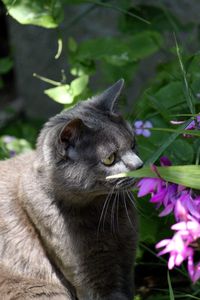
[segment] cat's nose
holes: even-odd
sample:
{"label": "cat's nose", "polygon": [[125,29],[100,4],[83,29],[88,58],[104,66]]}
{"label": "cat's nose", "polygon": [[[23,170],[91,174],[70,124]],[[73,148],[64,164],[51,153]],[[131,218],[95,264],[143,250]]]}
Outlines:
{"label": "cat's nose", "polygon": [[144,163],[143,162],[139,157],[140,156],[138,156],[135,154],[134,153],[133,160],[130,167],[131,167],[131,170],[134,170],[142,168]]}
{"label": "cat's nose", "polygon": [[143,162],[139,157],[139,156],[132,152],[131,154],[130,152],[126,154],[123,161],[124,161],[125,164],[129,171],[131,171],[142,168],[143,164]]}
{"label": "cat's nose", "polygon": [[142,160],[141,159],[141,164],[138,165],[136,169],[141,169],[142,168],[144,164]]}

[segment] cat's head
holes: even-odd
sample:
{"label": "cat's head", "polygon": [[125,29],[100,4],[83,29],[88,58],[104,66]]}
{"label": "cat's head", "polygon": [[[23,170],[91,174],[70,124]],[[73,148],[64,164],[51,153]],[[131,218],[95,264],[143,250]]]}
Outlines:
{"label": "cat's head", "polygon": [[128,187],[132,183],[132,179],[128,178],[113,180],[106,180],[106,176],[129,171],[134,170],[142,166],[142,162],[135,152],[135,141],[132,127],[121,117],[117,110],[117,105],[118,99],[124,84],[124,80],[120,80],[101,94],[86,101],[81,102],[73,108],[67,111],[64,111],[49,120],[44,127],[39,137],[37,151],[40,162],[42,172],[55,189],[63,192],[86,193],[103,194],[108,192],[112,189],[119,189]]}

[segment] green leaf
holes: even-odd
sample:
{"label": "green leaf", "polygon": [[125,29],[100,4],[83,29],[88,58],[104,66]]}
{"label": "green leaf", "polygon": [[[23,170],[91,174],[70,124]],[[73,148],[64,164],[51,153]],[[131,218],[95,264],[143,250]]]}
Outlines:
{"label": "green leaf", "polygon": [[128,33],[133,33],[144,30],[149,30],[149,29],[161,32],[171,31],[181,30],[185,31],[192,28],[192,24],[185,24],[181,23],[177,17],[161,3],[158,5],[145,4],[135,5],[129,8],[129,12],[136,14],[138,14],[142,17],[150,21],[150,25],[135,18],[131,18],[128,14],[123,15],[120,22],[120,27],[123,32]]}
{"label": "green leaf", "polygon": [[159,89],[158,92],[155,93],[154,98],[158,101],[160,101],[165,108],[166,109],[167,109],[173,105],[180,103],[184,98],[183,87],[182,82],[178,81],[173,81]]}
{"label": "green leaf", "polygon": [[170,121],[170,117],[168,112],[167,112],[165,107],[162,102],[157,100],[156,98],[152,96],[147,94],[147,97],[149,100],[154,109],[156,109],[160,114],[163,118],[165,120],[168,122]]}
{"label": "green leaf", "polygon": [[187,76],[183,62],[180,51],[176,38],[176,35],[175,37],[176,49],[178,58],[181,71],[183,78],[185,89],[185,95],[187,103],[191,113],[194,114],[195,114],[195,110],[194,103],[193,95],[191,91],[191,89],[188,83]]}
{"label": "green leaf", "polygon": [[158,32],[150,31],[145,31],[132,35],[129,41],[128,40],[128,44],[130,51],[130,55],[133,60],[137,60],[145,58],[151,55],[159,50],[162,46],[164,42],[162,37]]}
{"label": "green leaf", "polygon": [[11,58],[9,57],[4,57],[6,58],[1,58],[0,61],[0,74],[5,74],[9,72],[12,68],[13,66],[13,62]]}
{"label": "green leaf", "polygon": [[44,27],[49,28],[53,28],[57,27],[60,22],[62,21],[63,17],[63,10],[61,1],[49,0],[37,0],[31,1],[33,0],[3,0],[3,2],[7,8],[9,14],[21,24],[30,24]]}
{"label": "green leaf", "polygon": [[48,89],[43,92],[56,102],[62,104],[68,105],[73,103],[75,100],[75,98],[83,93],[87,86],[89,78],[87,75],[83,75],[73,80],[69,86],[68,84],[57,86],[58,87]]}
{"label": "green leaf", "polygon": [[178,166],[160,167],[156,167],[157,173],[154,171],[149,167],[143,167],[142,169],[126,173],[117,174],[112,176],[107,177],[107,179],[115,178],[119,178],[127,176],[130,176],[134,178],[140,178],[144,177],[153,178],[159,178],[159,176],[168,182],[172,182],[188,187],[196,189],[200,189],[200,165],[186,165],[182,166]]}
{"label": "green leaf", "polygon": [[64,85],[53,88],[48,89],[43,92],[56,102],[62,104],[72,104],[74,99],[73,96],[70,91],[70,86],[66,84],[67,85]]}
{"label": "green leaf", "polygon": [[63,0],[64,3],[69,4],[79,4],[88,3],[88,0]]}
{"label": "green leaf", "polygon": [[92,39],[82,42],[79,47],[77,53],[77,59],[80,61],[84,61],[88,59],[93,60],[98,60],[105,59],[107,63],[109,63],[118,66],[122,66],[127,64],[130,62],[135,62],[152,54],[159,50],[163,42],[163,40],[160,34],[155,32],[149,31],[145,31],[147,32],[138,33],[132,36],[112,38],[111,37]]}
{"label": "green leaf", "polygon": [[174,293],[172,288],[171,281],[169,273],[169,272],[168,270],[167,277],[169,289],[170,300],[175,300]]}
{"label": "green leaf", "polygon": [[80,77],[73,80],[70,85],[71,92],[73,96],[74,97],[79,96],[85,89],[88,83],[89,77],[86,75],[84,75]]}
{"label": "green leaf", "polygon": [[194,153],[195,151],[193,147],[188,141],[188,139],[179,139],[173,142],[173,143],[168,150],[166,156],[170,157],[175,164],[176,162],[180,164],[180,162],[183,164],[192,164],[194,159]]}
{"label": "green leaf", "polygon": [[154,163],[167,148],[174,142],[181,132],[181,131],[185,129],[187,125],[192,121],[190,120],[189,120],[177,128],[176,132],[172,133],[161,145],[153,154],[145,163],[145,165],[147,165],[151,163]]}
{"label": "green leaf", "polygon": [[186,134],[188,135],[200,137],[200,131],[198,130],[184,130],[169,128],[160,128],[154,127],[149,130],[154,131],[170,132],[174,132],[180,134]]}
{"label": "green leaf", "polygon": [[68,43],[68,49],[72,52],[76,52],[76,51],[78,47],[78,46],[74,38],[70,37],[69,36]]}
{"label": "green leaf", "polygon": [[127,84],[130,83],[132,84],[133,77],[134,77],[138,69],[139,63],[137,62],[131,62],[125,65],[119,66],[111,65],[110,63],[105,61],[104,63],[102,60],[100,67],[101,67],[101,71],[106,81],[111,84],[119,79],[119,77],[125,78],[124,79]]}

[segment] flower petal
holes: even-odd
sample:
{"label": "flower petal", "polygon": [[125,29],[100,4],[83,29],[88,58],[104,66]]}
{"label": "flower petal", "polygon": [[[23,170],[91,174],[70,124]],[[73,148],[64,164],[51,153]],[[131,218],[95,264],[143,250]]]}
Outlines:
{"label": "flower petal", "polygon": [[169,204],[169,205],[165,207],[165,208],[159,215],[159,217],[161,217],[165,216],[169,214],[173,211],[174,205],[175,204]]}
{"label": "flower petal", "polygon": [[168,267],[170,270],[174,267],[175,263],[175,254],[171,255],[168,261]]}
{"label": "flower petal", "polygon": [[161,202],[162,204],[162,201],[164,198],[167,192],[167,191],[164,187],[161,191],[155,194],[151,197],[150,202],[154,203]]}
{"label": "flower petal", "polygon": [[180,222],[173,225],[171,227],[172,230],[187,230],[187,222],[183,222],[185,221],[181,222]]}
{"label": "flower petal", "polygon": [[172,164],[170,160],[167,158],[169,157],[163,156],[160,158],[160,162],[161,166],[171,166]]}
{"label": "flower petal", "polygon": [[150,130],[146,129],[144,129],[142,134],[143,134],[144,137],[150,137],[151,135],[151,134]]}
{"label": "flower petal", "polygon": [[158,248],[164,247],[164,246],[168,245],[171,240],[172,239],[165,239],[163,240],[162,240],[158,243],[157,243],[155,247]]}
{"label": "flower petal", "polygon": [[152,128],[153,126],[151,122],[150,121],[146,121],[144,124],[144,128]]}
{"label": "flower petal", "polygon": [[136,129],[135,130],[135,134],[138,135],[142,135],[143,133],[143,129],[138,129],[140,128]]}
{"label": "flower petal", "polygon": [[136,121],[134,122],[134,126],[135,128],[139,128],[143,127],[143,121],[141,120]]}
{"label": "flower petal", "polygon": [[175,259],[175,265],[178,266],[183,262],[185,258],[182,254],[178,253]]}
{"label": "flower petal", "polygon": [[139,188],[138,197],[142,197],[148,194],[153,192],[155,189],[158,183],[158,179],[154,178],[145,178],[141,180],[140,180],[138,184],[137,185]]}

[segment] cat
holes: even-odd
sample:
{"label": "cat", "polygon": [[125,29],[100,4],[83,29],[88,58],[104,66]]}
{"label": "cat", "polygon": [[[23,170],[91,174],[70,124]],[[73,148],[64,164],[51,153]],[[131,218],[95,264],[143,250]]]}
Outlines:
{"label": "cat", "polygon": [[138,233],[137,216],[132,200],[130,190],[134,183],[134,179],[129,177],[118,179],[106,179],[107,176],[136,169],[142,167],[142,162],[136,153],[133,130],[117,111],[117,104],[124,82],[122,78],[101,94],[85,101],[81,101],[76,106],[53,117],[45,124],[39,135],[36,150],[0,162],[0,300],[27,300],[31,299],[40,300],[132,300],[134,293],[134,274],[133,270]]}

